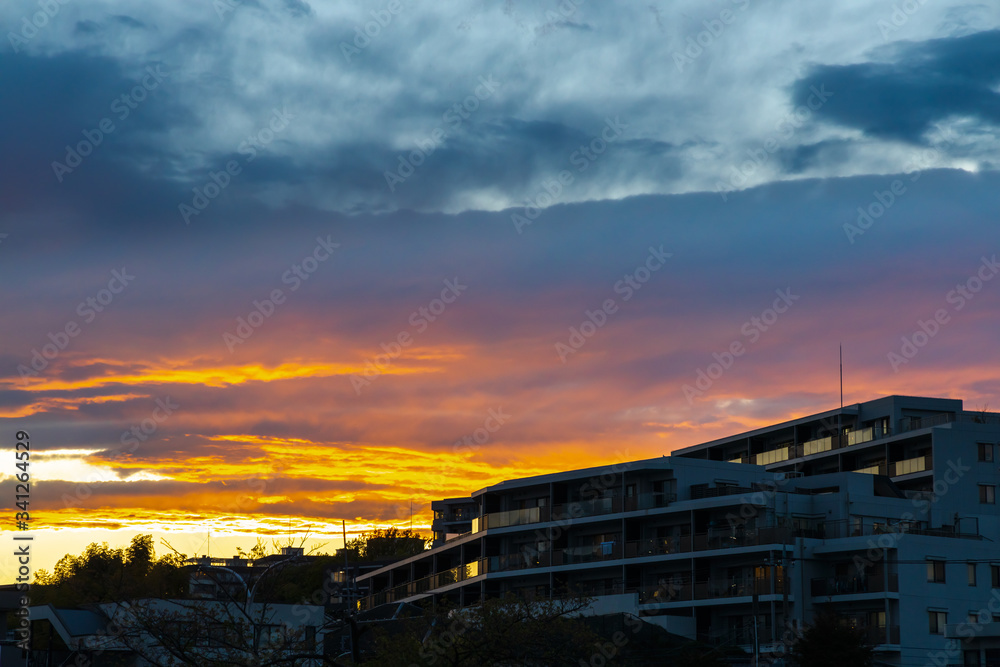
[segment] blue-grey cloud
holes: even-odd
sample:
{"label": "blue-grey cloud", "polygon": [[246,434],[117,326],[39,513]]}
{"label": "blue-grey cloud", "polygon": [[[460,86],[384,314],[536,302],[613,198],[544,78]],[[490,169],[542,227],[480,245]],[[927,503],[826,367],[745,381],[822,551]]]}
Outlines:
{"label": "blue-grey cloud", "polygon": [[1000,124],[1000,93],[995,89],[1000,77],[1000,31],[993,30],[964,36],[901,44],[877,52],[888,60],[848,65],[820,65],[795,84],[793,94],[796,104],[805,104],[814,87],[825,86],[837,92],[830,101],[819,109],[818,114],[827,120],[860,130],[875,138],[890,138],[920,144],[935,122],[955,117],[970,117],[992,125]]}

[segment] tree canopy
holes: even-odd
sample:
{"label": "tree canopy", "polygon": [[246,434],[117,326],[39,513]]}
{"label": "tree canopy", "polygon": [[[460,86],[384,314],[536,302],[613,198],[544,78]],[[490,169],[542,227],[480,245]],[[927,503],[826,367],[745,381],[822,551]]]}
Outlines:
{"label": "tree canopy", "polygon": [[428,545],[429,541],[411,529],[401,530],[395,527],[375,529],[347,542],[345,547],[349,552],[353,552],[355,559],[362,561],[388,560],[405,558],[422,552]]}
{"label": "tree canopy", "polygon": [[873,663],[873,649],[867,645],[863,631],[846,626],[834,613],[825,611],[818,614],[813,624],[806,629],[792,647],[791,658],[801,667],[841,667],[848,665],[855,667],[870,667]]}
{"label": "tree canopy", "polygon": [[110,602],[143,597],[178,597],[186,592],[186,579],[180,569],[183,565],[183,555],[169,554],[157,559],[151,535],[136,535],[127,548],[111,549],[107,543],[91,543],[80,556],[68,554],[59,560],[51,574],[42,569],[37,571],[32,589],[32,601],[36,604],[50,603],[59,607],[75,607],[85,603]]}

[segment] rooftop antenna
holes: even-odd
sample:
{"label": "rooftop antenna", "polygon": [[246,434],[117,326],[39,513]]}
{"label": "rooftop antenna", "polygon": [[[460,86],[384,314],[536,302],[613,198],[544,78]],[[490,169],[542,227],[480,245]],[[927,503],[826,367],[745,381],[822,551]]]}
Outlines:
{"label": "rooftop antenna", "polygon": [[348,558],[347,544],[346,521],[342,519],[342,526],[344,546],[343,550],[344,556],[344,578],[345,576],[344,584],[347,589],[346,594],[349,604],[352,600],[351,599],[352,590],[350,576],[350,570]]}
{"label": "rooftop antenna", "polygon": [[841,439],[843,432],[842,424],[843,408],[843,366],[842,343],[839,346],[840,370],[840,410],[838,413],[838,424],[837,445],[838,447],[842,445]]}

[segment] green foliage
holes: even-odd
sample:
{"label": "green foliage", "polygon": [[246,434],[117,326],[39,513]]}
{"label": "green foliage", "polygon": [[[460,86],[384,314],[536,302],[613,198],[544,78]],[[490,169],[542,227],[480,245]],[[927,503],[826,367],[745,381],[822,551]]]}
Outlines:
{"label": "green foliage", "polygon": [[845,626],[833,613],[823,612],[818,615],[813,625],[809,626],[792,647],[791,657],[799,667],[842,667],[846,665],[853,667],[870,667],[873,663],[873,649],[865,644],[864,632]]}
{"label": "green foliage", "polygon": [[354,554],[354,559],[362,561],[389,560],[396,560],[415,555],[425,550],[430,542],[411,529],[401,530],[395,527],[390,527],[385,529],[377,528],[373,531],[364,533],[361,537],[348,541],[345,548]]}
{"label": "green foliage", "polygon": [[170,554],[156,559],[151,535],[136,535],[126,549],[110,549],[107,543],[91,543],[80,557],[68,554],[58,561],[52,574],[44,570],[37,571],[32,589],[32,603],[37,604],[52,604],[59,607],[75,607],[85,603],[110,602],[142,597],[177,597],[186,593],[186,579],[180,571],[183,561],[182,555]]}

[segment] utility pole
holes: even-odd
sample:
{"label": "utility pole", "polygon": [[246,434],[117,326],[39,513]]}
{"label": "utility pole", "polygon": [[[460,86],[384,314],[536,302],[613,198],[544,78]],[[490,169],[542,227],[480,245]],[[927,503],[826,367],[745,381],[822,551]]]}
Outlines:
{"label": "utility pole", "polygon": [[760,653],[758,630],[759,597],[756,591],[756,585],[755,588],[752,607],[753,613],[753,663],[754,667],[759,667]]}
{"label": "utility pole", "polygon": [[356,615],[356,603],[353,592],[354,586],[354,582],[348,560],[348,555],[346,531],[346,521],[342,519],[342,528],[344,544],[344,583],[347,589],[347,596],[348,603],[347,618],[349,625],[349,635],[351,647],[352,663],[359,664],[361,660],[360,655],[360,649],[358,639],[358,629]]}

